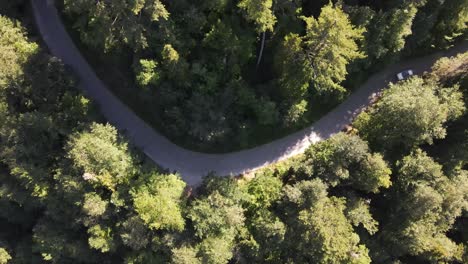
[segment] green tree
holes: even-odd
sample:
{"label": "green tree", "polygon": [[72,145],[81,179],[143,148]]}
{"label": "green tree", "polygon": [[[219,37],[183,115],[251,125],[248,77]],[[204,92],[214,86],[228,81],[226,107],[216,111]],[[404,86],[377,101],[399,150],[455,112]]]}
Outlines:
{"label": "green tree", "polygon": [[[211,29],[205,35],[202,41],[203,47],[206,48],[207,58],[201,58],[208,64],[215,64],[211,67],[220,67],[232,70],[232,74],[239,74],[236,72],[241,70],[239,68],[246,64],[252,56],[252,47],[253,37],[244,32],[237,32],[235,27],[238,26],[219,19],[211,26]],[[212,58],[211,54],[207,55],[210,50],[216,51],[216,57]]]}
{"label": "green tree", "polygon": [[146,32],[147,34],[148,24],[162,20],[168,20],[169,13],[161,1],[157,0],[117,1],[92,0],[76,1],[64,0],[65,12],[80,17],[76,21],[75,26],[79,29],[81,38],[83,42],[92,47],[98,48],[106,52],[112,49],[121,47],[125,44],[134,49],[141,49],[148,46]]}
{"label": "green tree", "polygon": [[189,65],[174,47],[170,44],[165,44],[161,52],[162,60],[161,65],[164,70],[167,77],[175,81],[177,85],[186,86],[188,81],[188,69]]}
{"label": "green tree", "polygon": [[280,73],[278,83],[281,89],[280,91],[282,96],[289,101],[295,102],[301,100],[306,93],[309,86],[310,76],[310,68],[311,66],[305,55],[302,51],[303,41],[299,35],[295,34],[288,34],[284,39],[275,58],[275,62],[278,72]]}
{"label": "green tree", "polygon": [[158,71],[158,64],[156,61],[152,60],[143,60],[145,59],[141,60],[140,61],[136,71],[137,73],[136,79],[137,83],[140,87],[148,87],[148,85],[157,85],[160,78],[160,74]]}
{"label": "green tree", "polygon": [[255,112],[257,117],[258,122],[263,125],[273,125],[277,123],[279,118],[279,114],[276,105],[276,103],[267,99],[260,99],[258,103],[255,108]]}
{"label": "green tree", "polygon": [[366,50],[367,58],[367,68],[374,63],[382,61],[384,62],[395,61],[398,57],[399,52],[405,47],[406,39],[412,33],[411,28],[413,24],[413,20],[418,10],[414,4],[409,2],[398,8],[394,8],[382,13],[382,11],[372,15],[373,19],[369,22],[367,32],[365,35],[365,40],[364,49]]}
{"label": "green tree", "polygon": [[188,211],[188,217],[193,223],[196,236],[201,238],[221,236],[234,237],[243,226],[245,218],[243,208],[230,199],[223,196],[217,191],[215,191],[207,197],[203,199],[196,200]]}
{"label": "green tree", "polygon": [[394,205],[389,224],[383,228],[383,236],[387,241],[391,242],[392,254],[396,256],[402,256],[408,254],[420,257],[432,263],[437,263],[455,261],[460,261],[463,253],[463,246],[456,243],[447,237],[446,233],[453,225],[455,221],[468,206],[466,195],[468,186],[466,180],[467,174],[463,171],[449,178],[443,174],[442,167],[425,153],[418,149],[402,159],[399,165],[399,170],[397,176],[396,191],[393,196]]}
{"label": "green tree", "polygon": [[217,193],[226,198],[227,199],[231,200],[233,204],[242,204],[250,199],[246,194],[245,190],[238,182],[235,178],[229,177],[220,177],[214,174],[208,174],[203,180],[202,188],[201,188],[203,196],[210,196],[213,194]]}
{"label": "green tree", "polygon": [[88,238],[89,246],[92,248],[99,250],[104,253],[106,252],[113,251],[115,250],[112,232],[111,228],[107,227],[104,227],[104,228],[99,225],[95,225],[88,229],[89,239]]}
{"label": "green tree", "polygon": [[335,197],[328,197],[327,188],[325,184],[319,179],[313,179],[315,180],[299,182],[293,186],[286,186],[284,193],[284,206],[294,210],[293,219],[289,220],[288,225],[289,230],[286,235],[286,239],[290,246],[289,251],[295,253],[288,255],[296,262],[331,263],[370,263],[371,261],[368,255],[368,249],[364,246],[359,244],[359,236],[354,232],[351,224],[344,214],[345,206],[345,200]]}
{"label": "green tree", "polygon": [[95,123],[91,125],[90,130],[73,135],[70,139],[67,146],[68,152],[68,156],[82,173],[84,179],[92,183],[96,183],[101,186],[114,190],[117,184],[126,183],[133,176],[134,172],[133,158],[129,152],[127,144],[120,139],[115,128],[109,125],[103,125]]}
{"label": "green tree", "polygon": [[306,24],[306,34],[302,37],[292,33],[286,36],[276,59],[276,63],[279,73],[279,85],[283,95],[293,103],[299,102],[303,97],[310,85],[317,91],[322,94],[329,94],[333,92],[344,92],[345,90],[341,85],[347,74],[347,65],[354,60],[360,58],[364,57],[362,53],[358,51],[357,41],[361,39],[364,31],[365,30],[353,27],[347,14],[342,11],[341,6],[329,4],[322,8],[320,16],[316,19],[313,17],[302,17]]}
{"label": "green tree", "polygon": [[131,191],[135,209],[139,216],[150,229],[157,230],[165,230],[182,231],[184,228],[185,222],[182,216],[182,211],[184,207],[184,198],[183,196],[186,185],[177,175],[160,175],[153,173],[147,177],[146,182]]}
{"label": "green tree", "polygon": [[433,43],[438,47],[446,47],[451,45],[458,39],[462,37],[466,37],[467,32],[468,16],[468,0],[454,0],[450,1],[446,0],[442,1],[443,5],[438,16],[438,20],[433,29],[432,35],[433,37]]}
{"label": "green tree", "polygon": [[446,131],[444,125],[447,121],[455,119],[460,116],[464,109],[461,99],[461,95],[456,88],[447,88],[449,93],[454,100],[448,101],[444,99],[445,89],[440,89],[436,83],[426,83],[420,78],[413,78],[402,82],[391,85],[384,93],[382,98],[372,110],[359,116],[355,122],[356,127],[360,130],[360,134],[370,141],[373,146],[385,149],[390,151],[399,148],[407,149],[423,143],[432,143],[434,139],[445,137]]}
{"label": "green tree", "polygon": [[130,264],[151,263],[166,263],[162,256],[159,254],[146,250],[148,251],[139,251],[130,253],[125,259],[124,262],[126,264]]}
{"label": "green tree", "polygon": [[122,231],[120,235],[122,240],[123,244],[129,247],[134,250],[140,250],[146,247],[149,243],[149,231],[144,222],[137,216],[132,216],[125,221],[122,225]]}
{"label": "green tree", "polygon": [[[465,111],[464,115],[449,124],[447,128],[447,137],[443,140],[437,143],[434,147],[437,151],[439,158],[444,161],[445,169],[447,171],[465,168],[468,160],[468,131],[467,127],[468,121],[468,116]],[[459,54],[455,57],[448,57],[439,59],[432,67],[429,79],[440,83],[446,86],[459,86],[463,94],[465,108],[468,104],[468,72],[465,70],[468,65],[468,52]],[[445,97],[444,101],[449,104],[463,103],[455,97],[453,100],[454,94],[449,92]]]}
{"label": "green tree", "polygon": [[384,159],[382,155],[378,153],[372,154],[367,154],[363,160],[362,159],[357,170],[352,176],[351,180],[352,184],[356,189],[363,190],[369,192],[378,193],[380,188],[389,188],[391,185],[390,177],[391,171]]}
{"label": "green tree", "polygon": [[200,252],[202,263],[213,264],[224,264],[228,263],[233,256],[232,243],[228,238],[222,237],[207,237],[201,242],[200,247]]}
{"label": "green tree", "polygon": [[41,256],[43,260],[41,261],[47,261],[51,263],[61,263],[69,261],[77,261],[83,263],[95,263],[99,260],[92,254],[91,250],[86,242],[86,239],[77,239],[76,235],[81,236],[81,234],[72,229],[66,229],[64,224],[55,222],[49,218],[41,218],[34,227],[33,232],[33,245],[32,252]]}
{"label": "green tree", "polygon": [[247,20],[255,23],[257,33],[261,33],[267,31],[273,31],[273,28],[276,22],[276,18],[272,10],[273,1],[271,0],[261,1],[263,0],[242,0],[238,3],[238,7],[245,11],[245,16]]}
{"label": "green tree", "polygon": [[278,216],[266,209],[259,209],[252,214],[247,220],[250,232],[255,240],[255,246],[251,247],[249,251],[255,251],[246,253],[256,262],[269,261],[273,262],[276,261],[281,261],[281,255],[284,245],[284,241],[287,227]]}
{"label": "green tree", "polygon": [[47,195],[50,188],[48,181],[51,180],[49,168],[54,162],[54,156],[60,153],[60,147],[58,129],[50,116],[40,112],[29,112],[21,115],[17,119],[5,124],[3,138],[3,148],[2,153],[0,153],[11,169],[12,175],[17,177],[22,183],[25,188],[32,192],[34,196],[43,198]]}
{"label": "green tree", "polygon": [[265,42],[265,35],[267,31],[273,31],[275,25],[277,20],[273,12],[272,8],[273,4],[273,0],[242,0],[238,3],[238,7],[244,11],[245,16],[248,21],[253,21],[255,24],[256,30],[258,33],[262,33],[262,42],[260,52],[257,61],[257,68],[260,63],[263,53]]}
{"label": "green tree", "polygon": [[107,201],[102,200],[100,196],[98,194],[94,193],[86,193],[84,197],[83,206],[83,210],[87,215],[91,216],[96,217],[100,216],[104,214],[106,210],[108,205]]}
{"label": "green tree", "polygon": [[[462,89],[464,89],[464,92],[467,93],[466,83],[468,80],[468,72],[465,70],[468,64],[468,52],[465,52],[453,57],[445,57],[440,59],[432,66],[429,78],[433,80],[442,84],[450,86],[455,84],[460,83]],[[468,98],[465,97],[465,102]]]}
{"label": "green tree", "polygon": [[346,182],[356,189],[374,193],[378,192],[380,188],[387,188],[391,185],[390,176],[391,171],[381,155],[371,153],[367,143],[357,136],[339,133],[327,140],[323,141],[311,146],[305,153],[304,160],[301,170],[305,173],[307,178],[316,176],[333,186]]}
{"label": "green tree", "polygon": [[247,192],[249,195],[249,206],[252,206],[253,210],[260,208],[267,208],[273,204],[274,202],[278,200],[281,194],[282,185],[283,185],[280,179],[269,174],[262,174],[258,175],[247,184]]}
{"label": "green tree", "polygon": [[317,91],[321,92],[344,91],[344,88],[340,84],[345,78],[347,74],[347,65],[354,60],[365,56],[358,50],[356,42],[363,37],[364,30],[356,28],[350,23],[348,15],[342,11],[341,6],[329,4],[323,7],[318,19],[311,17],[302,17],[306,24],[306,34],[303,38],[304,48],[305,55],[310,64],[310,80]]}
{"label": "green tree", "polygon": [[3,93],[3,88],[6,84],[6,82],[16,78],[23,72],[22,68],[27,61],[35,54],[39,51],[38,45],[28,41],[25,30],[19,23],[8,18],[0,15],[0,47],[2,51],[0,54],[0,94]]}
{"label": "green tree", "polygon": [[208,178],[205,180],[206,190],[209,194],[194,201],[188,211],[188,217],[191,221],[195,232],[195,236],[201,240],[197,247],[199,248],[199,254],[202,263],[227,263],[233,256],[233,252],[236,238],[240,238],[245,231],[244,223],[245,219],[244,210],[239,204],[239,197],[233,196],[238,189],[231,185],[233,181],[229,179],[225,180],[217,180],[213,178]]}
{"label": "green tree", "polygon": [[358,227],[356,226],[362,225],[366,229],[369,234],[374,235],[378,230],[378,222],[375,220],[370,212],[370,206],[369,204],[370,200],[365,200],[360,198],[354,197],[350,197],[347,201],[346,208],[345,212],[347,217],[353,226]]}
{"label": "green tree", "polygon": [[197,257],[197,252],[193,247],[183,246],[184,247],[177,248],[172,250],[172,263],[175,264],[200,264],[202,263],[199,257]]}
{"label": "green tree", "polygon": [[306,100],[302,100],[297,103],[292,105],[291,105],[287,111],[285,116],[283,120],[283,125],[287,127],[290,127],[294,125],[299,123],[304,120],[304,116],[307,111],[308,102]]}
{"label": "green tree", "polygon": [[411,53],[418,50],[416,49],[422,50],[426,49],[427,50],[434,47],[433,38],[431,32],[438,21],[438,18],[440,14],[444,4],[446,1],[431,0],[421,1],[423,3],[418,10],[414,19],[412,27],[412,34],[408,36],[407,43],[407,47]]}

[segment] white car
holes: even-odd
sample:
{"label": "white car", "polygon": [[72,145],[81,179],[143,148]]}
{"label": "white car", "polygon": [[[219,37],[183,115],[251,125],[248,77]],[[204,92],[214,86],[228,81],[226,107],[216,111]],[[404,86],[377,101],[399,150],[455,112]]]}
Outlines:
{"label": "white car", "polygon": [[399,81],[406,79],[412,76],[413,74],[414,76],[413,70],[409,69],[407,70],[405,70],[401,72],[396,75]]}

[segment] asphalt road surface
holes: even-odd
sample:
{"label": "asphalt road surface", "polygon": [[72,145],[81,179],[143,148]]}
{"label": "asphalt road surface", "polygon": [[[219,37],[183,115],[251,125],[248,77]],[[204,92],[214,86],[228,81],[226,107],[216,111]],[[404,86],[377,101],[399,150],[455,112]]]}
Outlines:
{"label": "asphalt road surface", "polygon": [[402,70],[411,68],[417,74],[427,71],[438,58],[468,51],[468,43],[464,42],[449,51],[395,64],[372,76],[340,105],[309,127],[280,139],[251,149],[225,154],[208,154],[191,151],[176,145],[160,134],[147,124],[115,96],[97,76],[75,45],[65,29],[52,0],[32,0],[32,4],[37,26],[51,53],[73,69],[80,79],[79,88],[100,106],[102,112],[109,122],[127,135],[133,144],[140,148],[149,158],[159,165],[172,171],[177,171],[188,184],[195,185],[201,182],[203,176],[210,172],[214,172],[218,175],[236,175],[252,171],[261,167],[290,157],[302,152],[315,142],[325,139],[340,131],[365,107],[369,104],[372,96],[386,87],[389,81],[393,81],[396,73]]}

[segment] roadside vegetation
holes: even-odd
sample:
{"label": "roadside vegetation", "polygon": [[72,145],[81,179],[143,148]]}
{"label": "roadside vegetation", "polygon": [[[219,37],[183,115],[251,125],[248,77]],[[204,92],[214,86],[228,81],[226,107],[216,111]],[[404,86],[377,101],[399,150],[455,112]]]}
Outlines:
{"label": "roadside vegetation", "polygon": [[[24,6],[0,3],[0,50],[0,264],[59,263],[125,263],[132,264],[163,263],[185,264],[208,263],[216,264],[237,263],[360,263],[468,263],[468,113],[468,53],[439,60],[427,74],[390,85],[377,102],[355,120],[349,133],[339,133],[312,146],[303,154],[248,175],[233,177],[207,175],[200,186],[191,189],[178,175],[165,171],[149,161],[115,128],[105,122],[91,101],[78,91],[73,73],[36,42],[19,20],[28,11]],[[260,36],[281,20],[268,1],[262,1],[263,19],[254,21],[256,9],[249,8],[251,1],[241,1],[239,7]],[[171,9],[158,1],[135,1],[144,4],[140,9],[157,11],[156,21],[170,18]],[[330,80],[307,77],[310,72],[303,72],[314,87],[319,85],[326,91],[340,91],[342,87],[335,77]],[[313,39],[311,32],[285,38],[292,44]],[[424,40],[424,45],[449,45],[451,38]],[[337,12],[338,17],[346,15],[337,6],[325,4],[321,12]],[[308,27],[314,29],[326,20],[307,18]],[[167,57],[176,58],[174,50],[166,47]],[[392,5],[379,6],[383,10],[401,10]],[[150,68],[161,61],[149,60],[143,63]],[[111,48],[120,43],[120,39],[103,46]],[[211,8],[216,11],[222,1],[214,1]],[[428,8],[423,5],[417,10],[415,21],[419,13]],[[261,61],[267,60],[268,52],[266,47]],[[282,72],[281,78],[287,79],[289,73]],[[184,68],[179,65],[170,74]],[[360,33],[357,26],[351,34]],[[306,59],[304,63],[318,63]]]}

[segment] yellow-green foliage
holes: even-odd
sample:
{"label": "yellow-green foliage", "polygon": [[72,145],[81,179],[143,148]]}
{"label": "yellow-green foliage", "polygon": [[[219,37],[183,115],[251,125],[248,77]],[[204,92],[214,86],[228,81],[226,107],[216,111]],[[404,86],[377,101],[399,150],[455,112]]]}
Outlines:
{"label": "yellow-green foliage", "polygon": [[182,211],[184,208],[184,199],[183,195],[186,183],[181,180],[179,176],[175,175],[161,175],[154,173],[147,176],[147,180],[131,192],[136,212],[148,227],[155,230],[164,230],[183,231],[185,224],[185,222],[182,216]]}

